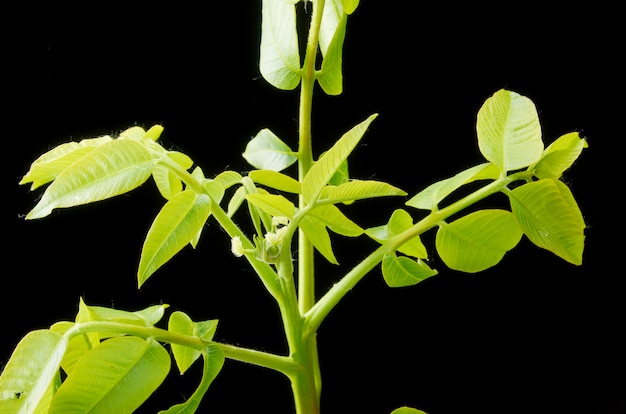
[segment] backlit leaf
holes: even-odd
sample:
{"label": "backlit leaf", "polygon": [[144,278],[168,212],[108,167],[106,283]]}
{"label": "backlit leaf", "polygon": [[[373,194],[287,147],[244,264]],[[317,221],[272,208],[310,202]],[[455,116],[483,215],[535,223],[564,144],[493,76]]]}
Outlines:
{"label": "backlit leaf", "polygon": [[553,178],[557,179],[561,177],[564,171],[571,167],[584,148],[588,148],[586,140],[581,138],[577,132],[573,132],[564,135],[557,139],[545,149],[541,158],[538,163],[534,166],[533,171],[538,178]]}
{"label": "backlit leaf", "polygon": [[276,171],[268,170],[254,170],[249,173],[249,177],[256,183],[281,191],[297,194],[301,192],[301,186],[299,182],[291,177]]}
{"label": "backlit leaf", "polygon": [[307,216],[315,218],[318,222],[322,223],[335,233],[350,237],[357,237],[363,233],[363,229],[343,214],[340,209],[333,205],[322,205],[312,210]]}
{"label": "backlit leaf", "polygon": [[[323,90],[330,95],[337,95],[341,94],[343,89],[342,60],[343,45],[346,31],[347,14],[343,13],[339,14],[339,20],[329,28],[329,21],[335,22],[336,12],[331,11],[330,14],[328,11],[335,8],[333,0],[325,3],[324,15],[320,35],[320,48],[323,54],[323,59],[320,72],[318,77],[318,81]],[[330,36],[330,41],[326,40],[326,36]],[[327,43],[328,47],[322,47]]]}
{"label": "backlit leaf", "polygon": [[[214,334],[217,326],[217,320],[197,322],[192,321],[188,315],[179,311],[175,311],[170,317],[168,324],[168,330],[177,333],[189,336],[194,336],[207,341],[212,340]],[[177,365],[181,374],[185,372],[201,354],[201,351],[196,349],[177,344],[171,344],[172,351],[174,355]]]}
{"label": "backlit leaf", "polygon": [[356,126],[346,133],[334,144],[332,148],[322,155],[319,160],[315,162],[304,178],[302,184],[302,190],[304,198],[308,202],[314,201],[317,197],[359,142],[372,121],[378,116],[374,114]]}
{"label": "backlit leaf", "polygon": [[297,157],[293,151],[269,129],[262,129],[247,145],[243,157],[253,166],[258,169],[265,170],[281,171],[297,161]]}
{"label": "backlit leaf", "polygon": [[320,198],[320,202],[329,202],[334,204],[339,203],[345,203],[364,199],[391,196],[403,196],[407,194],[404,191],[387,183],[383,182],[367,180],[363,181],[359,180],[354,180],[335,186],[327,186],[321,191]]}
{"label": "backlit leaf", "polygon": [[442,224],[436,234],[436,247],[440,257],[449,268],[456,270],[471,273],[479,272],[495,265],[502,259],[505,253],[515,247],[522,237],[522,231],[511,213],[504,210],[481,210],[464,216],[449,224]]}
{"label": "backlit leaf", "polygon": [[101,200],[125,193],[137,187],[147,180],[157,162],[156,158],[141,143],[128,139],[117,139],[98,146],[65,169],[46,190],[38,204],[27,214],[26,219],[42,218],[50,214],[53,209],[58,208],[75,206]]}
{"label": "backlit leaf", "polygon": [[388,253],[383,257],[382,266],[382,272],[385,282],[391,287],[403,287],[415,285],[429,277],[436,275],[437,271],[430,268],[425,262],[420,259],[414,260],[404,256],[398,256],[394,253]]}
{"label": "backlit leaf", "polygon": [[168,352],[157,342],[150,339],[146,340],[136,337],[125,336],[106,340],[83,357],[58,390],[50,408],[50,414],[65,414],[70,412],[91,413],[130,413],[137,409],[156,389],[170,372],[170,358]]}
{"label": "backlit leaf", "polygon": [[326,224],[315,217],[307,215],[302,218],[300,224],[300,228],[314,247],[331,263],[338,264],[337,260],[333,252],[330,237],[326,228]]}
{"label": "backlit leaf", "polygon": [[[407,212],[401,209],[397,209],[393,213],[388,223],[385,225],[367,229],[365,234],[382,244],[387,240],[403,232],[413,226],[413,219]],[[411,239],[399,247],[398,251],[407,255],[418,258],[424,259],[429,258],[425,247],[421,241],[420,237],[416,236]]]}
{"label": "backlit leaf", "polygon": [[526,235],[535,245],[548,250],[567,261],[577,265],[582,264],[582,257],[584,246],[584,235],[585,223],[579,208],[569,188],[559,180],[553,179],[544,179],[539,181],[528,183],[512,190],[509,195],[512,211],[520,226]]}
{"label": "backlit leaf", "polygon": [[211,200],[206,194],[198,194],[190,190],[185,190],[167,202],[157,216],[148,232],[142,250],[138,273],[138,281],[139,287],[160,267],[168,261],[195,237],[207,220],[211,211]]}
{"label": "backlit leaf", "polygon": [[269,0],[262,0],[262,27],[260,49],[260,58],[259,65],[262,76],[271,84],[279,89],[288,90],[294,89],[300,83],[300,59],[296,25],[296,10],[294,5],[283,1]]}
{"label": "backlit leaf", "polygon": [[485,102],[479,111],[477,119],[477,131],[479,148],[484,157],[504,172],[524,168],[538,161],[542,155],[543,145],[539,120],[535,106],[531,100],[514,92],[506,90],[499,90]]}
{"label": "backlit leaf", "polygon": [[267,194],[249,194],[246,200],[272,216],[282,216],[287,217],[290,219],[294,217],[295,207],[293,203],[281,195]]}

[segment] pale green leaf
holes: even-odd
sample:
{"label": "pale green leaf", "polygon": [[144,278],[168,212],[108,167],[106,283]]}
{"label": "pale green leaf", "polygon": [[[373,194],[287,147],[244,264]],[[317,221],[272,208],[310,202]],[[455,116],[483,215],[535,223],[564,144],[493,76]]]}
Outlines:
{"label": "pale green leaf", "polygon": [[246,189],[242,186],[237,189],[229,201],[227,207],[227,213],[228,217],[232,217],[238,210],[241,205],[246,199],[247,193]]}
{"label": "pale green leaf", "polygon": [[505,210],[492,209],[476,211],[458,219],[450,224],[442,224],[436,234],[436,247],[440,257],[446,265],[452,269],[469,273],[475,273],[496,265],[502,259],[506,252],[515,247],[522,237],[522,231],[511,213]]}
{"label": "pale green leaf", "polygon": [[279,172],[271,170],[254,170],[249,173],[249,177],[257,184],[259,184],[281,191],[297,194],[299,194],[301,190],[301,186],[299,182],[293,178]]}
{"label": "pale green leaf", "polygon": [[67,340],[58,333],[47,330],[38,330],[29,333],[19,342],[6,366],[0,376],[0,412],[8,414],[30,414],[39,410],[43,400],[49,399],[50,386],[58,376],[60,365],[67,346]]}
{"label": "pale green leaf", "polygon": [[337,186],[326,186],[322,191],[319,198],[319,202],[330,203],[346,203],[358,200],[381,197],[392,196],[403,196],[407,194],[404,191],[387,183],[383,182],[368,180],[363,181],[359,180],[353,180]]}
{"label": "pale green leaf", "polygon": [[359,4],[359,0],[341,0],[341,4],[343,5],[344,11],[346,13],[349,15],[353,13],[355,11]]}
{"label": "pale green leaf", "polygon": [[420,259],[416,261],[404,256],[397,256],[393,253],[389,253],[384,255],[382,263],[382,271],[383,277],[389,287],[403,287],[412,286],[424,280],[429,277],[436,275],[437,271],[430,268],[425,262]]}
{"label": "pale green leaf", "polygon": [[[183,312],[177,311],[170,316],[168,324],[168,330],[180,334],[188,336],[194,336],[206,341],[211,341],[216,330],[217,324],[217,320],[213,320],[197,322],[192,321],[190,317]],[[171,347],[178,367],[181,374],[185,372],[201,354],[200,350],[173,343]]]}
{"label": "pale green leaf", "polygon": [[364,233],[363,229],[347,217],[334,205],[324,205],[317,207],[307,214],[307,216],[314,218],[319,222],[322,223],[335,233],[349,237],[356,237]]}
{"label": "pale green leaf", "polygon": [[304,198],[307,202],[313,202],[317,197],[359,142],[372,121],[378,116],[374,114],[356,126],[346,133],[316,162],[313,165],[304,178],[302,184],[302,190]]}
{"label": "pale green leaf", "polygon": [[561,177],[564,171],[571,167],[587,144],[586,140],[581,138],[577,132],[573,132],[564,135],[556,140],[544,150],[542,157],[536,165],[532,169],[535,175],[539,178],[553,178],[557,179]]}
{"label": "pale green leaf", "polygon": [[157,141],[164,129],[161,125],[156,124],[151,127],[145,134],[143,138],[148,140]]}
{"label": "pale green leaf", "polygon": [[297,157],[293,151],[279,138],[270,130],[266,128],[261,130],[253,139],[248,142],[243,157],[255,168],[268,170],[279,171],[283,170],[297,161]]}
{"label": "pale green leaf", "polygon": [[[398,235],[413,226],[413,220],[409,213],[401,209],[397,209],[393,213],[386,225],[370,228],[365,231],[368,236],[382,244],[391,238]],[[428,259],[428,253],[419,236],[415,236],[397,249],[400,252],[413,257],[424,259]]]}
{"label": "pale green leaf", "polygon": [[186,170],[190,169],[193,165],[193,160],[187,155],[181,152],[177,151],[166,151],[167,156],[177,163],[182,169]]}
{"label": "pale green leaf", "polygon": [[492,179],[497,179],[499,176],[498,168],[493,164],[489,163],[485,163],[470,168],[463,171],[450,178],[442,180],[430,185],[406,202],[408,206],[421,209],[432,210],[437,208],[440,202],[459,188],[464,185],[477,180]]}
{"label": "pale green leaf", "polygon": [[479,148],[484,157],[504,172],[526,167],[538,161],[542,155],[543,149],[539,119],[535,106],[531,100],[514,92],[502,89],[498,91],[485,102],[479,111],[477,119],[477,131]]}
{"label": "pale green leaf", "polygon": [[141,405],[156,389],[170,372],[170,358],[168,352],[157,342],[151,339],[145,340],[140,338],[126,336],[107,340],[84,356],[58,390],[50,408],[50,414],[65,414],[69,412],[84,413],[131,413]]}
{"label": "pale green leaf", "polygon": [[77,160],[81,158],[99,146],[112,141],[112,138],[108,136],[97,138],[85,139],[79,142],[71,142],[62,144],[45,153],[32,163],[29,170],[19,183],[20,184],[32,183],[31,191],[53,180],[62,172]]}
{"label": "pale green leaf", "polygon": [[[61,364],[62,369],[68,374],[72,371],[77,361],[93,347],[93,346],[88,336],[84,335],[76,335],[69,340],[67,347],[62,359]],[[70,329],[74,327],[75,323],[67,321],[62,321],[54,324],[50,327],[50,331],[63,335]]]}
{"label": "pale green leaf", "polygon": [[204,368],[201,383],[188,400],[183,403],[176,405],[165,411],[162,411],[158,414],[194,414],[210,385],[217,376],[223,366],[225,359],[222,351],[217,345],[209,345],[203,354],[204,360]]}
{"label": "pale green leaf", "polygon": [[232,171],[225,171],[215,176],[214,180],[218,182],[222,185],[225,190],[237,184],[241,184],[242,177],[239,173]]}
{"label": "pale green leaf", "polygon": [[427,413],[421,410],[416,409],[408,407],[405,406],[397,409],[392,412],[391,414],[427,414]]}
{"label": "pale green leaf", "polygon": [[[331,9],[336,9],[332,1],[328,1],[325,6],[324,13],[320,35],[320,48],[323,54],[323,59],[318,79],[320,85],[325,92],[330,95],[338,95],[342,93],[343,87],[342,64],[342,54],[346,30],[347,14],[341,13],[338,21],[336,20],[337,16],[337,12]],[[326,39],[330,36],[330,42]],[[329,21],[331,23],[329,28]]]}
{"label": "pale green leaf", "polygon": [[262,24],[259,65],[262,76],[271,84],[279,89],[288,90],[294,89],[300,83],[300,59],[296,25],[296,10],[294,5],[282,1],[270,0],[262,0]]}
{"label": "pale green leaf", "polygon": [[569,188],[559,180],[553,179],[545,179],[529,183],[516,188],[509,193],[512,210],[520,226],[526,235],[535,245],[548,250],[567,261],[577,265],[582,264],[582,256],[584,248],[584,230],[586,226],[580,210]]}
{"label": "pale green leaf", "polygon": [[160,267],[168,261],[195,237],[207,220],[211,211],[211,201],[209,197],[203,194],[198,194],[190,190],[185,190],[167,202],[157,216],[148,232],[142,250],[138,273],[138,281],[139,287]]}
{"label": "pale green leaf", "polygon": [[300,222],[300,228],[311,243],[331,264],[338,264],[337,260],[333,252],[330,238],[325,223],[316,218],[309,215],[305,215]]}
{"label": "pale green leaf", "polygon": [[141,127],[137,126],[133,126],[120,133],[118,139],[129,139],[137,141],[141,141],[145,136],[146,135],[146,131]]}
{"label": "pale green leaf", "polygon": [[26,217],[28,219],[42,218],[50,214],[53,209],[79,205],[101,200],[125,193],[137,187],[147,180],[157,162],[151,153],[141,144],[131,139],[117,139],[98,146],[65,169],[45,191],[40,201]]}
{"label": "pale green leaf", "polygon": [[164,165],[156,164],[152,172],[152,176],[160,193],[167,201],[183,190],[182,181],[167,168]]}
{"label": "pale green leaf", "polygon": [[293,218],[295,210],[294,204],[283,196],[271,194],[263,194],[257,193],[255,194],[250,194],[246,197],[248,201],[268,214],[272,216],[281,216],[288,217],[289,219]]}

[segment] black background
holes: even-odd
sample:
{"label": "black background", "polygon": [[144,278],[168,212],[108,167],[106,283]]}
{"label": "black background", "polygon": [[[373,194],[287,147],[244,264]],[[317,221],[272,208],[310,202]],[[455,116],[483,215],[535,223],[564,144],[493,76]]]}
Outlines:
{"label": "black background", "polygon": [[[472,413],[563,412],[624,413],[626,396],[623,281],[620,162],[623,158],[624,32],[617,21],[618,11],[581,4],[564,8],[541,6],[406,6],[399,2],[363,1],[349,21],[344,57],[344,95],[330,98],[317,91],[313,116],[315,153],[319,154],[346,130],[375,112],[380,114],[351,158],[352,177],[387,180],[413,194],[429,184],[482,161],[475,139],[475,115],[486,98],[502,87],[530,97],[538,108],[546,143],[573,129],[587,137],[590,147],[566,176],[589,225],[583,267],[570,265],[524,241],[495,268],[472,276],[447,270],[434,254],[433,264],[441,274],[411,288],[387,289],[378,270],[363,280],[331,314],[318,333],[324,386],[322,401],[324,413],[355,412],[387,413],[400,405],[412,405],[432,413]],[[240,155],[249,139],[266,126],[296,148],[298,94],[274,90],[259,75],[260,1],[149,5],[133,7],[94,2],[75,8],[17,8],[3,16],[3,215],[3,258],[0,361],[6,363],[14,346],[28,331],[73,318],[81,295],[87,303],[135,310],[160,302],[185,311],[195,320],[220,318],[217,340],[284,354],[285,350],[277,308],[245,263],[230,256],[228,237],[212,223],[195,251],[186,248],[138,290],[134,276],[144,235],[163,202],[152,184],[103,203],[54,212],[46,219],[27,222],[22,219],[41,194],[16,185],[37,155],[63,142],[119,132],[131,126],[164,125],[163,145],[186,152],[211,176],[228,168],[242,172],[249,168]],[[210,390],[200,412],[292,412],[288,380],[272,372],[229,361]],[[375,246],[361,237],[357,241],[337,240],[337,253],[342,268],[321,263],[317,277],[321,294]],[[199,378],[197,366],[182,378],[174,373],[142,412],[155,412],[188,397]],[[363,226],[381,225],[404,200],[362,202],[344,210]]]}

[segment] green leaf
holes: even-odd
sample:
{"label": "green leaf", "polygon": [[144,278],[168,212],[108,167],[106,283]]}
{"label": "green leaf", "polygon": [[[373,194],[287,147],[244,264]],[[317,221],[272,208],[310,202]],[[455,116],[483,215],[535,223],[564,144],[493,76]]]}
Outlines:
{"label": "green leaf", "polygon": [[156,164],[152,172],[152,176],[160,193],[167,201],[183,190],[182,181],[167,168],[164,165]]}
{"label": "green leaf", "polygon": [[157,216],[148,232],[142,250],[138,273],[138,283],[140,287],[155,271],[168,261],[195,237],[207,220],[211,211],[211,199],[206,195],[196,193],[190,190],[185,190],[167,202]]}
{"label": "green leaf", "polygon": [[297,157],[292,150],[269,129],[262,129],[247,145],[243,157],[253,166],[258,169],[266,170],[281,171],[297,161]]}
{"label": "green leaf", "polygon": [[392,412],[391,414],[426,414],[426,412],[405,406],[397,409]]}
{"label": "green leaf", "polygon": [[271,84],[279,89],[288,90],[294,89],[299,84],[301,76],[300,71],[300,59],[296,25],[296,10],[294,5],[283,1],[269,0],[262,0],[262,27],[260,49],[260,58],[259,65],[262,76]]}
{"label": "green leaf", "polygon": [[153,141],[157,141],[164,129],[162,126],[157,124],[153,126],[147,131],[143,137],[145,139],[151,140]]}
{"label": "green leaf", "polygon": [[[193,322],[188,315],[179,311],[175,311],[170,317],[168,324],[169,331],[184,335],[197,337],[206,341],[212,340],[214,334],[217,326],[217,320],[213,320],[200,322]],[[201,354],[201,351],[196,349],[177,344],[171,344],[172,351],[177,365],[181,374],[185,372]]]}
{"label": "green leaf", "polygon": [[42,405],[49,397],[50,387],[58,376],[61,361],[67,346],[67,340],[57,333],[47,330],[38,330],[29,333],[18,344],[5,368],[0,376],[0,412],[8,414],[29,414],[43,409]]}
{"label": "green leaf", "polygon": [[250,194],[246,197],[248,201],[268,214],[272,216],[283,216],[292,219],[295,211],[295,207],[294,204],[281,195],[265,194],[255,193],[257,194]]}
{"label": "green leaf", "polygon": [[354,180],[335,186],[326,186],[322,191],[320,195],[319,201],[324,203],[329,202],[334,204],[339,202],[346,203],[364,199],[391,196],[403,196],[407,195],[404,191],[387,183],[383,182],[367,180],[366,181]]}
{"label": "green leaf", "polygon": [[532,169],[535,176],[541,179],[546,178],[552,178],[557,179],[561,177],[564,171],[571,167],[578,157],[584,148],[588,147],[586,140],[581,138],[577,132],[573,132],[561,136],[545,149],[541,158],[537,164]]}
{"label": "green leaf", "polygon": [[232,171],[224,171],[216,176],[213,180],[218,182],[222,185],[224,189],[228,189],[234,185],[241,183],[242,177],[239,173]]}
{"label": "green leaf", "polygon": [[276,171],[270,170],[254,170],[249,173],[249,177],[257,184],[259,184],[281,191],[297,194],[301,193],[301,186],[299,182],[291,177]]}
{"label": "green leaf", "polygon": [[156,389],[170,372],[170,358],[168,352],[157,342],[151,339],[146,340],[136,337],[125,336],[107,340],[84,356],[58,390],[50,408],[50,414],[74,412],[87,413],[130,413],[139,407]]}
{"label": "green leaf", "polygon": [[403,287],[412,286],[430,277],[435,275],[439,272],[430,268],[425,262],[420,259],[416,261],[404,256],[398,256],[394,253],[389,253],[384,255],[382,263],[382,271],[383,277],[389,287]]}
{"label": "green leaf", "polygon": [[62,144],[45,153],[32,163],[28,172],[18,184],[23,184],[32,183],[31,191],[53,180],[62,172],[77,160],[89,153],[97,147],[113,140],[109,135],[98,138],[85,139],[79,142],[71,142]]}
{"label": "green leaf", "polygon": [[337,260],[333,252],[330,238],[325,223],[316,218],[309,215],[305,215],[300,222],[300,228],[311,243],[331,264],[338,264]]}
{"label": "green leaf", "polygon": [[463,185],[479,180],[490,179],[497,179],[499,176],[498,168],[493,164],[489,163],[485,163],[470,168],[463,171],[450,178],[439,181],[429,186],[406,202],[408,206],[420,209],[430,210],[437,209],[440,202]]}
{"label": "green leaf", "polygon": [[[346,30],[347,14],[343,13],[339,13],[339,19],[336,24],[329,25],[329,21],[335,21],[337,16],[337,12],[332,0],[328,1],[325,6],[322,27],[320,34],[320,49],[322,50],[323,58],[321,69],[318,76],[318,81],[323,90],[329,95],[338,95],[342,93],[343,87],[342,64],[342,54]],[[328,33],[333,33],[330,37],[330,41],[326,40]],[[324,47],[327,43],[329,45]]]}
{"label": "green leaf", "polygon": [[363,229],[347,217],[334,205],[323,205],[318,207],[317,207],[306,215],[310,217],[321,223],[322,223],[335,233],[349,237],[356,237],[364,233]]}
{"label": "green leaf", "polygon": [[129,311],[97,306],[86,305],[81,297],[79,307],[80,311],[80,318],[77,318],[77,322],[101,321],[107,321],[144,326],[149,327],[154,326],[163,317],[165,310],[169,305],[165,304],[151,306],[145,309],[138,311]]}
{"label": "green leaf", "polygon": [[584,246],[584,230],[586,226],[580,210],[569,188],[559,180],[551,179],[544,179],[539,181],[528,183],[516,188],[509,193],[512,211],[520,226],[526,235],[535,245],[548,250],[567,261],[576,265],[582,264],[582,257]]}
{"label": "green leaf", "polygon": [[75,206],[101,200],[125,193],[137,187],[147,180],[158,160],[141,143],[128,139],[118,139],[100,145],[67,167],[46,190],[38,204],[27,214],[26,219],[42,218],[50,214],[53,209],[58,208]]}
{"label": "green leaf", "polygon": [[[409,213],[401,209],[397,209],[393,213],[386,225],[371,228],[366,230],[367,235],[381,244],[393,237],[398,235],[413,226],[413,220]],[[411,239],[399,247],[398,251],[410,256],[422,259],[427,259],[428,255],[425,247],[421,241],[420,237],[416,236]]]}
{"label": "green leaf", "polygon": [[449,268],[456,270],[471,273],[479,272],[495,265],[502,259],[505,253],[515,247],[522,237],[522,232],[513,215],[508,211],[494,209],[496,210],[482,210],[471,213],[449,224],[443,223],[436,234],[436,247],[440,257]]}
{"label": "green leaf", "polygon": [[302,190],[304,198],[309,203],[314,201],[359,142],[372,121],[378,116],[374,114],[356,126],[346,133],[316,162],[313,165],[304,178],[302,184]]}
{"label": "green leaf", "polygon": [[223,366],[225,359],[222,351],[217,345],[209,345],[203,354],[204,360],[204,368],[201,383],[189,399],[183,403],[176,405],[165,411],[161,411],[160,414],[194,414],[210,385],[217,376]]}
{"label": "green leaf", "polygon": [[485,102],[479,111],[477,119],[477,130],[479,149],[485,158],[497,166],[503,172],[524,168],[538,161],[542,155],[543,145],[539,120],[535,106],[531,100],[514,92],[503,90],[499,90]]}

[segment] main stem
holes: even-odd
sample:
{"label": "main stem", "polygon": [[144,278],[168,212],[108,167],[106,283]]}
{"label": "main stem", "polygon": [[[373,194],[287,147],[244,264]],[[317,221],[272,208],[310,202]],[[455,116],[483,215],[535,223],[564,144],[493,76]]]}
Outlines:
{"label": "main stem", "polygon": [[[311,21],[302,71],[299,116],[298,174],[301,183],[313,164],[311,124],[312,104],[315,79],[315,69],[319,38],[319,34],[324,7],[324,0],[317,0],[313,5]],[[302,316],[299,343],[291,345],[292,357],[304,367],[303,372],[291,377],[296,413],[301,414],[318,414],[320,409],[321,379],[315,332],[309,332],[305,325]],[[315,303],[314,250],[312,245],[303,232],[299,229],[298,242],[298,308],[301,316],[310,310]],[[299,204],[300,210],[306,206],[305,200],[300,195]]]}

